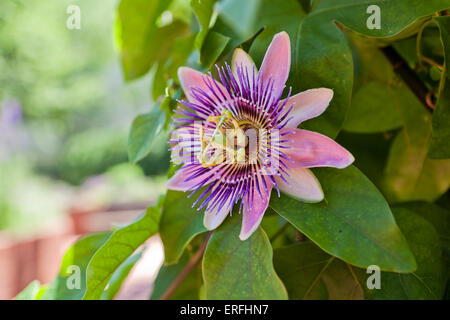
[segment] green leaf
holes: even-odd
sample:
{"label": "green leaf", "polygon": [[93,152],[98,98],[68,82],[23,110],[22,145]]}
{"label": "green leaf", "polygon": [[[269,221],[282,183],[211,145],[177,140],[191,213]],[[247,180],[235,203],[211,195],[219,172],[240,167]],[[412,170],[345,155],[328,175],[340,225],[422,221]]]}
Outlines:
{"label": "green leaf", "polygon": [[[100,233],[88,235],[80,239],[67,250],[63,258],[58,276],[49,286],[48,290],[44,294],[42,298],[44,300],[81,300],[85,293],[86,289],[86,270],[89,262],[94,254],[105,242],[112,233]],[[80,288],[73,287],[69,288],[68,283],[75,284],[73,280],[77,275],[76,271],[74,271],[73,266],[78,267],[80,272]]]}
{"label": "green leaf", "polygon": [[239,215],[235,213],[235,216],[226,220],[224,224],[212,234],[207,246],[203,261],[203,276],[205,283],[206,299],[287,299],[287,293],[283,284],[273,269],[272,258],[273,253],[269,240],[264,231],[259,227],[248,240],[242,242],[239,238],[239,234],[241,226],[241,220]]}
{"label": "green leaf", "polygon": [[285,285],[291,300],[310,299],[328,299],[328,293],[321,278],[323,272],[335,258],[320,249],[310,241],[308,241],[274,249],[274,266],[277,273],[280,277]]}
{"label": "green leaf", "polygon": [[309,299],[319,299],[323,300],[327,299],[354,300],[363,298],[363,291],[361,285],[349,265],[323,251],[310,241],[306,241],[277,249],[274,252],[274,262],[275,268],[280,277],[286,285],[290,299],[298,300]]}
{"label": "green leaf", "polygon": [[214,31],[209,31],[204,41],[203,46],[201,50],[200,59],[201,64],[206,68],[209,69],[220,56],[230,40],[230,38]]}
{"label": "green leaf", "polygon": [[445,209],[437,205],[432,203],[422,202],[412,202],[408,203],[402,203],[395,206],[408,209],[412,211],[416,214],[422,217],[432,224],[438,234],[441,241],[444,262],[447,264],[448,275],[450,276],[450,236],[449,232],[450,228],[450,210]]}
{"label": "green leaf", "polygon": [[127,277],[131,270],[137,262],[142,256],[142,252],[140,252],[127,258],[119,267],[114,273],[111,278],[105,290],[102,294],[101,299],[104,300],[113,300],[116,295],[120,289],[122,284]]}
{"label": "green leaf", "polygon": [[86,292],[83,299],[87,300],[100,299],[106,286],[115,272],[126,259],[141,245],[150,237],[158,231],[160,216],[160,207],[150,207],[145,214],[136,221],[113,232],[110,238],[106,242],[95,254],[90,261],[86,271],[87,287]]}
{"label": "green leaf", "polygon": [[[441,248],[438,235],[432,225],[424,219],[408,209],[402,208],[393,208],[396,219],[410,246],[417,260],[418,269],[414,272],[409,274],[404,274],[385,272],[381,272],[381,289],[377,290],[369,290],[366,285],[364,287],[367,299],[395,299],[397,300],[410,299],[416,300],[421,299],[441,299],[444,293],[443,268],[441,256]],[[359,275],[363,283],[368,276],[363,270]]]}
{"label": "green leaf", "polygon": [[[188,66],[187,60],[192,51],[194,40],[194,34],[190,34],[176,39],[174,42],[172,50],[170,57],[167,61],[162,61],[159,63],[152,81],[152,96],[155,101],[159,99],[163,95],[166,93],[166,88],[171,86],[170,80],[177,80],[178,78],[177,72],[179,67],[187,64]],[[166,122],[171,117],[167,116]]]}
{"label": "green leaf", "polygon": [[362,171],[377,188],[380,188],[380,185],[383,179],[383,173],[388,155],[391,142],[392,142],[392,135],[384,133],[366,134],[358,134],[341,131],[336,141],[343,146],[355,157],[355,162],[352,164]]}
{"label": "green leaf", "polygon": [[274,212],[271,208],[268,208],[264,214],[264,218],[261,222],[261,226],[270,240],[271,244],[274,249],[281,246],[288,244],[295,240],[295,228],[288,222],[280,216]]}
{"label": "green leaf", "polygon": [[322,274],[322,280],[328,292],[329,298],[331,300],[359,300],[364,299],[364,295],[363,284],[359,282],[356,273],[351,265],[339,259],[334,259]]}
{"label": "green leaf", "polygon": [[169,24],[164,26],[158,26],[158,19],[163,11],[169,7],[171,1],[163,0],[155,0],[151,1],[143,0],[122,0],[119,5],[117,29],[122,58],[122,63],[126,80],[132,80],[145,74],[151,67],[156,62],[165,60],[170,53],[175,39],[185,34],[188,30],[187,25],[183,22],[176,20]]}
{"label": "green leaf", "polygon": [[379,81],[372,81],[359,89],[354,95],[349,113],[344,125],[343,129],[351,132],[364,133],[382,132],[400,127],[402,123],[399,117],[398,105],[403,102],[403,96],[408,95],[408,89],[404,85],[400,86],[391,86]]}
{"label": "green leaf", "polygon": [[368,43],[358,38],[351,31],[345,30],[352,49],[353,55],[355,73],[353,91],[355,93],[363,86],[373,81],[381,82],[385,83],[387,88],[392,82],[399,82],[398,76],[395,73],[392,66],[378,47],[371,42]]}
{"label": "green leaf", "polygon": [[431,115],[426,111],[412,92],[408,92],[408,95],[404,97],[403,103],[399,105],[400,118],[402,122],[402,129],[397,135],[391,146],[384,174],[384,180],[382,184],[382,190],[390,202],[411,201],[419,200],[434,201],[448,189],[450,184],[450,160],[438,160],[426,158],[431,135]]}
{"label": "green leaf", "polygon": [[244,39],[248,38],[255,32],[257,28],[255,27],[257,20],[259,16],[259,9],[261,5],[262,0],[248,0],[244,1],[238,0],[221,0],[219,4],[219,10],[220,14],[223,19],[240,37]]}
{"label": "green leaf", "polygon": [[[288,0],[279,2],[268,0],[263,0],[259,10],[257,20],[251,32],[252,34],[263,28],[265,29],[256,37],[251,46],[249,53],[259,69],[267,49],[274,35],[281,31],[285,31],[289,34],[291,42],[291,54],[293,58],[296,51],[295,44],[297,33],[303,19],[306,15],[298,1],[294,0]],[[292,66],[293,60],[292,58],[291,67],[291,77],[292,75]]]}
{"label": "green leaf", "polygon": [[206,36],[210,28],[214,22],[213,20],[214,6],[217,0],[191,0],[191,6],[197,18],[200,28],[200,30],[197,35],[195,41],[195,47],[200,53]]}
{"label": "green leaf", "polygon": [[436,106],[436,108],[433,113],[432,124],[432,133],[429,151],[429,156],[432,158],[450,158],[450,16],[443,16],[441,17],[435,17],[434,20],[438,25],[441,33],[441,40],[445,56],[445,66],[444,77],[441,78],[442,84],[442,88]]}
{"label": "green leaf", "polygon": [[381,9],[381,29],[368,29],[366,25],[367,18],[363,16],[369,4],[365,1],[353,0],[345,1],[320,1],[302,23],[295,38],[293,64],[291,71],[294,78],[292,82],[295,90],[303,91],[310,88],[325,87],[334,89],[334,97],[325,113],[319,117],[309,120],[303,124],[305,128],[325,134],[334,138],[343,124],[350,103],[351,91],[353,80],[353,63],[350,49],[347,42],[336,21],[357,32],[369,37],[382,38],[383,41],[391,41],[409,36],[417,29],[419,23],[436,12],[448,7],[448,2],[441,0],[423,2],[422,0],[406,1],[376,1],[369,3],[378,5]]}
{"label": "green leaf", "polygon": [[[185,252],[178,262],[178,263],[166,266],[164,264],[159,271],[153,286],[153,290],[151,295],[151,299],[154,300],[160,299],[161,297],[188,263],[191,255],[187,252]],[[199,299],[199,291],[202,284],[202,278],[200,265],[197,265],[183,281],[170,298],[172,300],[195,300]]]}
{"label": "green leaf", "polygon": [[[334,11],[336,19],[342,23],[348,28],[362,35],[372,38],[388,38],[380,40],[389,42],[405,38],[415,33],[422,23],[431,16],[440,11],[450,8],[450,6],[447,0],[430,0],[425,2],[421,0],[377,0],[370,2],[358,0],[343,0],[339,1],[331,0],[322,0],[314,6],[312,13],[317,14],[325,14]],[[381,19],[381,29],[369,29],[367,26],[367,19],[371,14],[366,13],[368,5],[376,5],[380,7]]]}
{"label": "green leaf", "polygon": [[336,24],[334,20],[338,14],[333,10],[310,14],[304,19],[293,46],[296,48],[293,59],[294,63],[291,69],[294,79],[293,83],[295,91],[303,91],[312,88],[326,87],[334,90],[334,96],[327,110],[319,117],[306,121],[302,126],[307,129],[319,132],[334,138],[343,124],[350,103],[353,81],[353,65],[352,54],[345,37]]}
{"label": "green leaf", "polygon": [[368,289],[367,282],[370,275],[366,271],[355,267],[323,252],[311,242],[305,242],[277,249],[274,252],[274,262],[276,270],[286,285],[291,299],[360,299],[364,296],[369,299],[387,299],[392,300],[415,299],[434,299],[442,297],[444,285],[439,243],[436,232],[430,224],[413,212],[403,208],[393,208],[394,214],[400,228],[405,235],[413,253],[416,257],[418,267],[415,272],[406,274],[390,272],[381,272],[381,289]]}
{"label": "green leaf", "polygon": [[40,300],[42,296],[45,292],[47,290],[47,286],[43,285],[41,286],[40,282],[38,280],[34,280],[13,299],[16,300]]}
{"label": "green leaf", "polygon": [[166,120],[166,112],[158,108],[148,113],[137,116],[133,121],[128,140],[128,155],[131,162],[135,163],[144,158],[150,153],[155,138],[160,134],[164,127]]}
{"label": "green leaf", "polygon": [[180,258],[186,246],[196,235],[207,231],[203,224],[203,212],[191,207],[195,200],[192,198],[188,198],[189,193],[179,192],[169,190],[166,195],[164,203],[160,225],[160,235],[164,246],[165,258],[165,264],[171,264],[176,263]]}
{"label": "green leaf", "polygon": [[325,200],[320,203],[314,204],[304,203],[284,195],[280,198],[272,197],[270,206],[325,251],[356,266],[365,267],[374,264],[379,265],[382,270],[402,272],[413,272],[416,267],[415,261],[401,232],[397,226],[387,203],[380,193],[366,177],[353,165],[345,169],[321,168],[314,171],[322,185],[325,196]]}

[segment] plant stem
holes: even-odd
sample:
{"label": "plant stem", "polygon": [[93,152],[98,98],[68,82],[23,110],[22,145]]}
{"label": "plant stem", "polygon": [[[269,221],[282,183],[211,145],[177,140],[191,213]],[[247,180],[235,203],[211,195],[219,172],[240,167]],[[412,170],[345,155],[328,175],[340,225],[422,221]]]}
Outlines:
{"label": "plant stem", "polygon": [[432,113],[434,106],[431,102],[429,96],[429,90],[413,70],[409,68],[409,67],[405,60],[390,46],[380,49],[385,56],[393,67],[395,73],[397,73],[416,96],[427,110],[428,112]]}
{"label": "plant stem", "polygon": [[303,233],[301,233],[298,229],[294,230],[296,231],[296,239],[299,243],[300,242],[304,241],[304,237]]}
{"label": "plant stem", "polygon": [[198,250],[183,269],[165,292],[161,295],[160,300],[168,300],[181,284],[184,280],[189,274],[197,265],[201,259],[205,251],[208,242],[213,232],[212,230],[206,237],[202,244]]}

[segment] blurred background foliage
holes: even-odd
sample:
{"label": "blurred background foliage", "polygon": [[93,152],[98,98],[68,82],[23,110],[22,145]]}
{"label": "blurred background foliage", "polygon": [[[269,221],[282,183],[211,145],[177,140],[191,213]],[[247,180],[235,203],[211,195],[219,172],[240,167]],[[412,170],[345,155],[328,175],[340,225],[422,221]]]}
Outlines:
{"label": "blurred background foliage", "polygon": [[[87,0],[50,0],[44,1],[9,0],[0,2],[0,228],[22,233],[44,227],[53,222],[70,206],[99,207],[116,202],[156,200],[163,191],[169,160],[166,141],[169,121],[177,100],[182,94],[177,76],[177,67],[186,66],[215,74],[214,64],[230,63],[233,49],[240,47],[248,51],[258,67],[274,34],[284,30],[289,34],[292,46],[291,72],[287,84],[296,92],[317,87],[328,87],[334,89],[334,97],[326,112],[319,117],[303,122],[301,127],[322,133],[336,140],[355,155],[355,164],[380,190],[384,198],[374,189],[335,188],[345,194],[346,207],[362,230],[374,230],[371,219],[357,219],[364,201],[352,207],[352,197],[360,200],[375,193],[384,206],[377,214],[392,215],[384,204],[386,198],[408,241],[415,245],[419,276],[423,279],[423,287],[416,291],[417,277],[409,275],[409,297],[429,298],[428,281],[435,289],[437,298],[442,296],[449,275],[439,254],[448,262],[448,211],[440,208],[449,209],[450,153],[448,120],[450,101],[448,62],[450,50],[447,33],[449,22],[447,1],[395,0],[378,2],[383,11],[382,29],[368,29],[366,23],[367,1],[361,0]],[[181,193],[169,192],[165,201],[160,229],[166,257],[179,252],[180,262],[162,270],[160,280],[178,272],[189,257],[181,255],[188,243],[191,249],[199,246],[201,236],[189,242],[195,235],[204,231],[200,215],[194,224],[184,217],[198,211],[190,208],[192,202]],[[284,219],[268,211],[262,225],[270,237],[280,237],[271,243],[275,251],[275,268],[282,275],[276,261],[284,256],[294,263],[309,261],[317,248],[295,251],[306,256],[294,261],[292,253],[279,250],[281,245],[294,242],[294,227],[277,234]],[[440,99],[430,103],[419,100],[396,72],[380,47],[392,46],[418,77],[431,95]],[[81,6],[82,21],[81,30],[66,29],[67,8],[70,3]],[[320,247],[351,264],[363,253],[368,256],[370,252],[360,247],[351,256],[341,257],[334,249],[334,238]],[[200,290],[199,266],[194,275],[195,291],[189,290],[189,298],[215,296],[205,286]],[[364,234],[346,232],[340,247],[353,247]],[[130,232],[127,241],[141,245],[132,229],[143,222],[139,221],[116,232]],[[291,207],[286,211],[305,214],[315,209],[314,205],[294,203],[305,212],[297,212]],[[333,221],[325,234],[316,235],[315,242],[332,234]],[[220,249],[209,256],[218,259],[215,266],[222,267]],[[423,209],[424,215],[433,225],[415,218]],[[365,179],[359,171],[348,185]],[[159,205],[149,209],[147,218],[161,210]],[[232,285],[230,278],[224,277],[223,288]],[[233,272],[242,266],[242,260],[236,259]],[[155,286],[167,286],[169,282],[156,280]],[[438,235],[444,250],[428,250],[439,245]],[[296,279],[305,280],[304,273],[295,272]],[[266,261],[272,252],[271,248],[263,254]],[[118,257],[109,267],[114,271]],[[395,292],[397,298],[408,292]],[[329,290],[343,286],[334,284]],[[176,218],[166,219],[172,213]],[[108,271],[102,263],[102,272]]]}
{"label": "blurred background foliage", "polygon": [[[268,0],[250,0],[242,4],[236,0],[154,0],[133,0],[75,1],[81,8],[81,30],[70,30],[66,27],[68,0],[51,0],[40,3],[21,0],[9,0],[0,2],[0,167],[1,171],[0,194],[0,229],[10,228],[24,217],[52,216],[52,212],[61,212],[56,200],[61,192],[65,206],[73,200],[73,195],[91,177],[102,174],[118,164],[134,178],[138,169],[141,176],[163,176],[168,168],[167,133],[159,129],[140,141],[145,149],[126,150],[131,120],[140,113],[143,126],[160,121],[163,111],[168,122],[175,99],[181,95],[176,72],[179,65],[187,65],[200,70],[214,72],[213,64],[229,61],[232,50],[239,46],[250,52],[257,64],[261,62],[266,48],[274,33],[284,29],[297,41],[292,44],[302,48],[293,59],[291,76],[288,82],[296,92],[318,84],[335,88],[336,96],[328,111],[320,118],[305,122],[304,126],[335,138],[356,155],[356,164],[376,184],[391,203],[414,200],[434,201],[443,195],[448,188],[450,179],[449,159],[431,159],[427,153],[431,131],[431,117],[397,75],[377,47],[385,40],[366,39],[349,29],[340,28],[348,42],[354,68],[353,81],[347,67],[338,65],[310,74],[313,65],[303,61],[310,54],[341,54],[347,50],[347,43],[339,43],[341,52],[333,52],[333,47],[308,47],[309,34],[298,28],[311,11],[334,7],[326,1],[288,0],[275,4]],[[417,35],[394,37],[393,46],[431,91],[436,91],[442,76],[442,70],[417,58]],[[442,66],[445,59],[438,26],[432,23],[423,28],[421,36],[421,55]],[[42,189],[44,195],[49,195],[51,189],[56,195],[36,197],[33,214],[21,209],[18,201],[12,196],[24,181]],[[126,163],[128,158],[139,165],[140,169]],[[42,210],[46,201],[56,207]],[[323,10],[321,21],[328,19]],[[24,218],[32,227],[33,219]],[[307,23],[317,23],[311,17]],[[333,76],[334,69],[341,77]],[[351,98],[351,108],[346,96]],[[25,188],[27,194],[33,188]]]}
{"label": "blurred background foliage", "polygon": [[[127,164],[127,136],[131,121],[136,114],[151,109],[151,99],[149,95],[151,77],[147,76],[130,84],[125,84],[114,39],[114,29],[117,1],[113,0],[92,1],[86,0],[71,1],[61,0],[36,1],[16,0],[0,1],[0,229],[7,229],[22,233],[41,228],[62,214],[66,208],[76,203],[86,187],[93,193],[90,197],[111,201],[150,200],[157,197],[155,190],[161,190],[163,182],[157,177],[166,172],[168,161],[166,139],[162,135],[155,143],[152,157],[143,161],[141,168]],[[71,3],[81,7],[81,29],[70,30],[65,26],[69,14],[65,11]],[[146,179],[144,175],[153,175],[155,179]],[[100,174],[102,178],[91,179]]]}

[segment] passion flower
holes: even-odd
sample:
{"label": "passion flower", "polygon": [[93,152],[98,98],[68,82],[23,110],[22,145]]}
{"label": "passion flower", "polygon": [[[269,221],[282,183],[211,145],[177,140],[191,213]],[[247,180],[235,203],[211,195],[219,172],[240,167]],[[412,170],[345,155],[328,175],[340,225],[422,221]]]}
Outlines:
{"label": "passion flower", "polygon": [[167,183],[168,189],[200,193],[193,206],[198,205],[198,210],[205,209],[204,226],[210,230],[217,228],[231,211],[236,203],[239,207],[239,212],[243,211],[243,221],[239,239],[245,240],[257,229],[268,206],[272,189],[276,189],[279,197],[280,191],[305,202],[320,202],[324,196],[320,183],[308,167],[329,167],[344,168],[354,161],[353,156],[333,140],[321,134],[297,128],[300,123],[323,113],[333,97],[333,90],[325,88],[311,89],[291,96],[291,88],[285,99],[281,99],[290,68],[290,40],[286,31],[275,35],[266,53],[259,72],[248,54],[241,49],[236,49],[231,66],[216,67],[219,81],[214,79],[210,73],[206,75],[187,67],[181,67],[178,71],[179,79],[188,101],[181,101],[175,112],[172,125],[177,128],[172,132],[170,142],[173,162],[182,165]]}

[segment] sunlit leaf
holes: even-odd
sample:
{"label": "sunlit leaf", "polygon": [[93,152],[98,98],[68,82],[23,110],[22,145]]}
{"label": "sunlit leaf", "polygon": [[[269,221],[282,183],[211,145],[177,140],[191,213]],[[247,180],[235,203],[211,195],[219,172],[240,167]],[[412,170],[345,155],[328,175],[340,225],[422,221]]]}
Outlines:
{"label": "sunlit leaf", "polygon": [[165,60],[171,49],[173,44],[173,40],[183,35],[187,32],[187,27],[185,23],[175,19],[172,23],[162,26],[157,25],[158,17],[167,9],[171,2],[166,0],[156,0],[152,1],[142,0],[122,0],[119,5],[119,10],[117,28],[122,58],[122,62],[125,76],[126,79],[131,80],[144,75],[151,67],[157,61]]}
{"label": "sunlit leaf", "polygon": [[94,255],[89,263],[86,273],[86,282],[87,280],[86,292],[83,298],[87,300],[100,299],[106,286],[115,272],[126,259],[141,245],[150,237],[158,231],[160,216],[160,208],[156,206],[148,208],[146,213],[136,221],[113,232],[111,236]]}
{"label": "sunlit leaf", "polygon": [[110,279],[106,289],[102,294],[101,299],[104,300],[112,300],[120,290],[122,284],[129,274],[131,270],[141,257],[143,252],[138,253],[133,255],[129,257],[119,266]]}
{"label": "sunlit leaf", "polygon": [[[42,297],[43,300],[81,300],[85,293],[86,289],[86,269],[90,260],[95,253],[105,242],[110,237],[111,233],[98,233],[85,236],[80,239],[67,250],[63,258],[58,276],[50,284],[48,289]],[[76,284],[80,284],[80,288],[77,288]]]}
{"label": "sunlit leaf", "polygon": [[47,290],[47,286],[43,285],[41,285],[39,281],[35,280],[34,280],[25,288],[18,294],[14,298],[14,300],[40,300],[42,296],[45,292]]}
{"label": "sunlit leaf", "polygon": [[202,46],[206,36],[213,21],[214,6],[217,0],[191,0],[191,4],[193,11],[197,17],[200,28],[200,30],[197,35],[195,41],[195,46],[198,51],[201,52]]}

